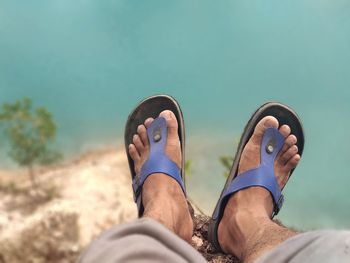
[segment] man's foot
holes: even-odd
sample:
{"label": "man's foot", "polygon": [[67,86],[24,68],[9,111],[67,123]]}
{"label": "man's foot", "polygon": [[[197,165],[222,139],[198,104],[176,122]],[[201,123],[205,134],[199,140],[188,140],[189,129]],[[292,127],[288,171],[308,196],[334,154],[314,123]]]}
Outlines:
{"label": "man's foot", "polygon": [[[193,222],[190,215],[186,199],[182,190],[178,183],[172,178],[165,174],[157,173],[149,176],[144,183],[142,193],[142,201],[144,208],[144,217],[149,217],[155,219],[185,240],[190,242],[193,232]],[[133,144],[129,144],[129,153],[134,162],[136,174],[139,174],[142,166],[149,156],[150,146],[146,130],[151,124],[154,118],[148,118],[143,125],[139,125],[137,131],[133,138]],[[177,120],[173,112],[165,110],[158,116],[165,118],[167,122],[167,127],[168,135],[165,150],[166,155],[181,169],[182,164],[181,147],[178,132],[178,125]]]}
{"label": "man's foot", "polygon": [[[264,227],[271,224],[270,216],[272,215],[273,207],[273,201],[270,193],[265,189],[261,187],[251,187],[240,191],[230,197],[226,207],[218,229],[218,237],[220,245],[226,253],[234,254],[241,259],[246,259],[248,254],[247,250],[253,250],[257,242],[251,242],[254,240],[259,239],[259,235],[265,234]],[[266,129],[271,127],[278,128],[282,135],[286,138],[282,149],[275,159],[274,169],[280,189],[283,189],[288,180],[291,170],[296,167],[300,159],[296,145],[297,139],[295,136],[290,134],[291,130],[289,126],[284,125],[279,128],[279,124],[277,119],[271,116],[267,116],[260,121],[255,128],[254,132],[243,150],[239,164],[238,176],[242,173],[257,167],[260,165],[260,156],[261,140]]]}

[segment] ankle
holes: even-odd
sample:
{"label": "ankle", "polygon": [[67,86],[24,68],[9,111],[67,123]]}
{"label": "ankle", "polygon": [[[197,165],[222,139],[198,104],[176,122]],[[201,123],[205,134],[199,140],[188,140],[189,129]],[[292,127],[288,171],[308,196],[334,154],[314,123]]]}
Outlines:
{"label": "ankle", "polygon": [[262,208],[256,208],[256,210],[249,208],[240,207],[228,205],[222,218],[219,226],[218,233],[218,237],[220,245],[224,252],[232,254],[241,259],[245,258],[247,248],[251,247],[250,243],[260,235],[264,232],[264,228],[271,220],[266,214]]}
{"label": "ankle", "polygon": [[187,202],[177,201],[173,199],[162,196],[161,199],[153,199],[148,202],[144,209],[144,217],[148,217],[158,222],[183,239],[188,242],[190,242],[193,234],[193,222],[190,214],[188,209]]}
{"label": "ankle", "polygon": [[144,206],[144,217],[148,217],[154,219],[185,240],[190,242],[193,232],[193,223],[185,196],[177,182],[163,174],[156,174],[149,177],[144,184],[142,194],[142,202]]}

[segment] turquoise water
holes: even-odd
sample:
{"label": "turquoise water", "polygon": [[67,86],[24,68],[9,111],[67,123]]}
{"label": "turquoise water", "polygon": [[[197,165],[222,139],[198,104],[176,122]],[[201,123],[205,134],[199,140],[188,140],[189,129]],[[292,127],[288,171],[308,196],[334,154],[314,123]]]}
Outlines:
{"label": "turquoise water", "polygon": [[286,204],[279,217],[288,225],[304,229],[333,227],[338,228],[350,227],[350,175],[348,167],[350,160],[349,148],[350,110],[350,2],[345,0],[232,1],[186,0],[173,1],[49,0],[20,1],[16,0],[1,0],[0,5],[0,102],[15,100],[25,95],[31,97],[37,105],[44,105],[53,112],[59,125],[58,146],[66,152],[66,156],[92,148],[107,145],[121,145],[124,125],[128,113],[141,98],[157,93],[166,93],[177,97],[183,109],[187,128],[187,157],[193,161],[193,174],[188,180],[190,195],[209,213],[213,207],[224,182],[218,156],[222,154],[233,154],[236,141],[251,113],[261,104],[270,100],[282,101],[295,108],[304,122],[306,141],[303,159],[286,188]]}

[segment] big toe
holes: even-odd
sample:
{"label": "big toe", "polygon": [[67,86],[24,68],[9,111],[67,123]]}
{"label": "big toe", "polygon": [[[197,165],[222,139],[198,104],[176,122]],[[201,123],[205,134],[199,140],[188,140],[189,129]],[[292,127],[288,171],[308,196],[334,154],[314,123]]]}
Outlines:
{"label": "big toe", "polygon": [[172,111],[168,110],[164,110],[158,115],[161,117],[165,118],[167,122],[168,134],[169,139],[178,139],[178,123],[175,115]]}
{"label": "big toe", "polygon": [[275,117],[271,116],[267,116],[265,117],[259,121],[254,130],[254,132],[251,138],[251,140],[255,143],[260,144],[262,137],[266,129],[271,128],[276,128],[276,130],[279,126],[279,123],[277,119]]}

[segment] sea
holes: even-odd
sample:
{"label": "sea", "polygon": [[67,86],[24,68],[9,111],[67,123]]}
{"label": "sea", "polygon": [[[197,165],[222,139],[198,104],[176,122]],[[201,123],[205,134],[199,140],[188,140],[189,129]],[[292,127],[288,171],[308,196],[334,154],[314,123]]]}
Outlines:
{"label": "sea", "polygon": [[[68,158],[88,150],[106,147],[122,147],[124,126],[128,115],[140,99],[155,94],[170,94],[178,100],[184,113],[186,126],[186,159],[192,161],[191,174],[187,179],[189,196],[207,213],[211,213],[225,181],[223,174],[225,170],[218,160],[221,155],[233,156],[244,125],[257,107],[268,101],[278,101],[293,107],[302,119],[305,131],[305,149],[301,161],[285,189],[285,204],[278,217],[285,225],[302,230],[325,228],[350,228],[350,17],[350,0],[221,0],[179,0],[175,1],[153,0],[144,1],[122,0],[0,0],[0,103],[15,101],[25,96],[31,98],[35,106],[44,106],[52,113],[59,128],[55,145]],[[2,168],[15,165],[6,157],[6,144],[0,141]]]}

